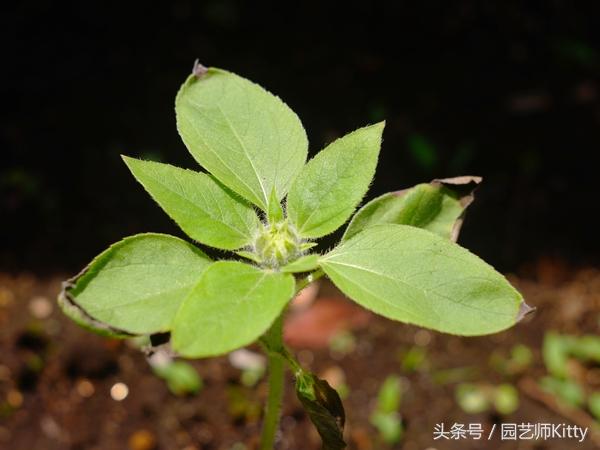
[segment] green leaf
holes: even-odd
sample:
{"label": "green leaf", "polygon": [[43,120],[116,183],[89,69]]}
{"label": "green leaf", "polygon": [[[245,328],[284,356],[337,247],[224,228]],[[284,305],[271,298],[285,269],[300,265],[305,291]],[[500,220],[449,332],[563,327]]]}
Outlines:
{"label": "green leaf", "polygon": [[540,387],[545,391],[554,395],[564,402],[572,406],[579,407],[584,405],[586,398],[584,390],[578,381],[570,379],[563,379],[550,376],[544,376],[539,382]]}
{"label": "green leaf", "polygon": [[367,191],[375,172],[384,124],[380,123],[359,129],[333,142],[308,162],[291,187],[287,201],[287,209],[288,215],[297,228],[300,235],[309,238],[321,237],[334,231],[346,222]]}
{"label": "green leaf", "polygon": [[295,282],[292,275],[280,273],[268,272],[240,262],[230,261],[221,261],[213,264],[208,268],[182,305],[174,321],[172,335],[173,348],[183,356],[193,358],[220,355],[252,343],[265,332],[280,314],[287,303],[294,295]]}
{"label": "green leaf", "polygon": [[508,383],[503,383],[496,387],[493,393],[493,400],[494,406],[497,412],[503,415],[509,415],[516,411],[519,407],[519,394],[517,389],[512,385]]}
{"label": "green leaf", "polygon": [[321,267],[337,286],[348,296],[366,308],[386,317],[440,331],[461,335],[477,335],[493,333],[510,327],[531,309],[523,301],[521,296],[504,277],[483,261],[463,248],[430,232],[409,226],[386,224],[368,228],[342,244],[321,259]]}
{"label": "green leaf", "polygon": [[376,427],[383,441],[390,445],[398,443],[402,438],[404,431],[401,417],[399,413],[384,413],[376,410],[370,417],[371,424]]}
{"label": "green leaf", "polygon": [[550,331],[545,334],[543,343],[542,352],[543,359],[547,369],[550,374],[557,378],[567,378],[568,374],[567,367],[571,338],[563,336],[553,331]]}
{"label": "green leaf", "polygon": [[399,411],[402,394],[402,382],[399,376],[393,375],[389,375],[385,380],[378,391],[377,410],[384,413],[393,413]]}
{"label": "green leaf", "polygon": [[490,400],[485,388],[477,384],[467,383],[460,383],[455,389],[455,399],[462,410],[469,414],[480,414],[490,409]]}
{"label": "green leaf", "polygon": [[125,339],[133,337],[137,335],[110,326],[95,319],[75,303],[75,301],[70,293],[70,289],[73,287],[77,277],[75,277],[63,283],[62,289],[58,297],[58,303],[63,313],[80,326],[85,329],[101,336],[116,339]]}
{"label": "green leaf", "polygon": [[570,353],[581,361],[591,361],[596,363],[600,363],[600,336],[594,335],[586,335],[572,338],[570,346]]}
{"label": "green leaf", "polygon": [[174,395],[181,396],[188,394],[196,394],[202,387],[203,383],[202,379],[195,368],[188,363],[181,361],[170,361],[163,364],[159,364],[152,367],[155,374],[165,380],[169,389]]}
{"label": "green leaf", "polygon": [[254,253],[250,251],[245,250],[241,250],[234,253],[243,258],[247,259],[256,263],[259,264],[262,262],[259,256]]}
{"label": "green leaf", "polygon": [[281,271],[287,273],[298,273],[312,271],[318,267],[318,263],[319,255],[315,254],[311,254],[309,255],[305,255],[290,263],[289,263],[281,268]]}
{"label": "green leaf", "polygon": [[274,223],[282,221],[284,217],[282,206],[277,196],[275,189],[273,187],[269,200],[268,211],[268,215],[267,213],[269,223]]}
{"label": "green leaf", "polygon": [[588,406],[590,411],[593,415],[598,423],[599,421],[600,423],[600,391],[596,391],[591,394],[588,399]]}
{"label": "green leaf", "polygon": [[207,256],[191,244],[169,235],[148,233],[129,237],[113,245],[94,259],[90,265],[67,286],[62,296],[69,299],[69,305],[76,305],[86,316],[122,331],[135,334],[147,334],[169,330],[171,322],[181,303],[197,282],[203,271],[211,262]]}
{"label": "green leaf", "polygon": [[319,244],[315,242],[303,242],[305,243],[301,243],[299,249],[302,252],[304,252],[309,250],[317,246]]}
{"label": "green leaf", "polygon": [[179,168],[166,164],[139,160],[123,156],[123,159],[135,177],[155,200],[191,238],[210,246],[222,249],[231,250],[245,246],[251,241],[254,231],[258,228],[259,220],[252,207],[222,185],[211,176],[207,174]]}
{"label": "green leaf", "polygon": [[397,443],[401,440],[403,433],[403,426],[400,414],[398,413],[400,406],[402,395],[402,383],[400,377],[393,375],[389,375],[379,389],[376,407],[370,417],[370,421],[378,430],[381,437],[386,443],[391,444]]}
{"label": "green leaf", "polygon": [[386,223],[410,225],[428,230],[456,242],[464,218],[465,210],[474,199],[473,191],[481,181],[480,177],[464,176],[460,177],[434,180],[428,184],[420,184],[409,189],[388,193],[374,199],[361,208],[352,219],[346,230],[342,240],[347,240],[369,226]]}
{"label": "green leaf", "polygon": [[318,378],[314,374],[303,371],[297,375],[295,388],[298,397],[322,439],[322,450],[342,450],[346,448],[346,444],[343,439],[343,430],[345,423],[345,414],[342,402],[337,392],[324,380]]}
{"label": "green leaf", "polygon": [[199,76],[191,75],[181,87],[176,99],[176,110],[178,130],[189,151],[200,164],[224,184],[267,212],[271,191],[275,189],[278,199],[282,199],[306,161],[308,143],[304,129],[296,114],[279,99],[256,84],[234,74],[220,69],[211,68]]}

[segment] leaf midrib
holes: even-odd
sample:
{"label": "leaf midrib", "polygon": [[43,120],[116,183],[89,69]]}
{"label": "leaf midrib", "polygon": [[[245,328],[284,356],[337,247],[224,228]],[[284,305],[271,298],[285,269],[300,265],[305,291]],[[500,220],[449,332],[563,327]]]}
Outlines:
{"label": "leaf midrib", "polygon": [[[405,285],[422,293],[422,295],[427,299],[427,289],[421,288],[413,285],[399,278],[395,278],[389,275],[372,270],[359,266],[351,264],[332,261],[330,260],[329,264],[349,267],[379,276]],[[472,309],[479,312],[490,314],[490,310],[483,308],[479,308],[473,305],[463,303],[463,302],[454,300],[450,297],[443,295],[432,289],[431,292],[438,296],[447,300],[461,307],[464,307],[468,309]],[[492,314],[510,317],[514,316],[510,314],[496,311],[493,311]],[[481,277],[487,279],[485,277]]]}
{"label": "leaf midrib", "polygon": [[[223,214],[221,217],[217,217],[201,207],[190,199],[182,194],[171,188],[159,179],[154,177],[152,177],[155,181],[165,189],[192,206],[196,209],[202,212],[211,219],[215,221],[220,223],[240,236],[240,237],[248,239],[251,237],[250,235],[245,233],[229,224],[223,221]],[[218,205],[220,205],[218,201],[214,202]],[[207,190],[212,193],[211,189]],[[237,211],[234,207],[233,209]]]}
{"label": "leaf midrib", "polygon": [[[207,150],[218,159],[226,170],[230,173],[232,177],[238,181],[251,193],[255,200],[260,200],[256,196],[252,188],[243,178],[239,177],[236,173],[221,157],[218,152],[213,149],[202,137],[200,132],[197,127],[192,121],[185,117],[181,118],[186,121],[190,125],[197,137],[202,143]],[[207,115],[203,113],[201,106],[197,104],[190,100],[188,100],[191,105],[195,107],[200,114]],[[191,152],[193,156],[195,152]]]}

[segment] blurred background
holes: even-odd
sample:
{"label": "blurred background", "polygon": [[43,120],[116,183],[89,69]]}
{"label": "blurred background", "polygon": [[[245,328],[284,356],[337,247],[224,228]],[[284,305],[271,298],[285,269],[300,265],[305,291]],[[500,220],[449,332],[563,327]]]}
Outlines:
{"label": "blurred background", "polygon": [[5,269],[77,269],[94,254],[125,235],[148,230],[178,232],[129,175],[118,154],[158,159],[190,168],[197,167],[176,133],[173,107],[175,93],[197,58],[204,64],[225,68],[256,81],[283,98],[305,122],[313,153],[338,136],[363,125],[386,118],[385,145],[370,197],[439,177],[478,173],[485,179],[463,233],[463,243],[495,265],[507,269],[541,254],[556,255],[579,261],[598,257],[595,165],[591,161],[600,144],[599,31],[594,3],[575,7],[568,2],[417,2],[329,5],[314,1],[289,5],[229,0],[207,1],[173,1],[156,8],[125,1],[116,8],[108,2],[72,3],[24,0],[2,15],[3,53],[0,193],[3,241],[0,262]]}
{"label": "blurred background", "polygon": [[[296,342],[318,369],[326,371],[334,335],[369,343],[362,353],[337,351],[338,365],[359,394],[349,396],[359,433],[349,438],[351,448],[367,449],[382,425],[370,416],[384,373],[398,372],[402,393],[425,383],[418,404],[431,404],[434,396],[444,404],[425,424],[409,426],[422,409],[408,405],[403,417],[407,437],[377,445],[395,448],[450,448],[431,441],[432,420],[448,420],[452,411],[465,421],[471,417],[454,400],[459,384],[474,376],[460,372],[436,391],[420,371],[460,369],[481,363],[473,383],[493,379],[519,387],[515,375],[577,379],[584,399],[574,405],[591,418],[594,410],[585,402],[600,382],[595,352],[575,364],[580,378],[550,373],[541,351],[551,327],[562,337],[599,334],[597,154],[600,147],[600,9],[596,2],[407,1],[330,4],[323,2],[270,3],[229,0],[163,2],[159,6],[134,2],[61,2],[29,0],[5,8],[0,17],[2,47],[0,145],[0,317],[2,345],[0,416],[0,449],[199,448],[251,449],[259,413],[234,420],[228,432],[241,437],[230,440],[210,424],[234,419],[192,409],[207,395],[219,399],[226,387],[237,386],[239,373],[224,359],[195,366],[208,386],[195,401],[172,398],[162,383],[138,392],[140,400],[156,394],[150,405],[104,407],[100,399],[91,410],[90,398],[124,378],[153,374],[135,350],[95,338],[64,321],[52,305],[60,280],[84,266],[91,258],[122,237],[147,230],[184,236],[131,177],[118,155],[122,154],[196,168],[175,130],[174,97],[197,57],[202,64],[228,69],[261,84],[284,99],[300,116],[308,133],[312,155],[333,139],[365,124],[387,119],[380,164],[368,198],[437,178],[471,174],[485,177],[461,234],[460,243],[511,277],[539,312],[533,321],[497,338],[466,340],[445,337],[355,314],[330,286],[322,286],[321,315],[301,323],[329,322],[317,343]],[[501,372],[483,362],[494,348],[506,362],[518,344],[525,344],[533,359],[518,374]],[[548,413],[554,422],[573,419],[533,398],[520,419],[533,420]],[[84,414],[52,412],[45,407],[62,403],[65,409],[105,415],[114,428],[95,430]],[[158,409],[169,404],[185,437],[175,445]],[[306,420],[296,404],[288,413],[288,425],[302,436]],[[364,373],[359,358],[367,356],[383,361]],[[490,407],[479,421],[493,423],[502,413]],[[134,418],[119,438],[119,425],[129,413]],[[561,391],[549,381],[544,392]],[[232,395],[242,403],[248,399],[236,391]],[[280,448],[301,448],[289,441]],[[150,432],[134,441],[135,432]],[[85,349],[100,352],[93,359]],[[26,433],[32,423],[38,432]]]}

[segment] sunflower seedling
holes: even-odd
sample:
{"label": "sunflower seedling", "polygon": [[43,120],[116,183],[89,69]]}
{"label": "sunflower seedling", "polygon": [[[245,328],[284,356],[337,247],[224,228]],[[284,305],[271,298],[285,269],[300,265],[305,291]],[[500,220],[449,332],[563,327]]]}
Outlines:
{"label": "sunflower seedling", "polygon": [[[279,419],[286,365],[295,375],[297,396],[321,435],[324,449],[345,449],[343,437],[344,413],[339,396],[327,383],[301,367],[281,340],[286,307],[300,289],[326,275],[346,296],[366,308],[385,317],[447,333],[472,336],[497,332],[514,325],[528,309],[519,293],[489,265],[454,242],[479,177],[443,179],[377,197],[353,214],[365,195],[375,173],[384,127],[384,122],[362,127],[330,143],[307,163],[308,145],[305,131],[297,115],[277,97],[248,80],[224,70],[196,65],[175,98],[177,129],[191,155],[205,170],[197,171],[126,157],[122,158],[138,182],[194,242],[159,233],[136,234],[119,241],[95,258],[80,274],[65,283],[58,300],[66,314],[86,328],[111,337],[169,336],[168,351],[182,358],[202,358],[221,355],[259,341],[268,356],[269,390],[260,448],[273,449]],[[337,246],[323,254],[315,251],[316,240],[337,230],[350,220]],[[230,252],[228,257],[214,262],[195,243]]]}

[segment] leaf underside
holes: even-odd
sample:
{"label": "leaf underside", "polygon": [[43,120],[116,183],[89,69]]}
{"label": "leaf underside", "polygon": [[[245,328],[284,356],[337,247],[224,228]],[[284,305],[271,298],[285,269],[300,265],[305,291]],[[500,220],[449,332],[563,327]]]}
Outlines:
{"label": "leaf underside", "polygon": [[91,316],[76,303],[69,291],[73,288],[75,282],[78,276],[64,282],[58,297],[58,304],[64,314],[80,326],[85,329],[101,336],[116,339],[125,339],[137,336],[136,334],[130,333],[110,326],[97,320]]}
{"label": "leaf underside", "polygon": [[69,300],[93,319],[116,329],[135,334],[148,334],[170,330],[171,322],[181,303],[198,280],[201,274],[211,262],[205,254],[192,245],[180,239],[168,235],[149,233],[129,237],[113,245],[93,260],[86,270],[71,283],[63,295],[68,295]]}
{"label": "leaf underside", "polygon": [[368,227],[379,224],[403,224],[425,229],[456,242],[463,220],[466,209],[473,200],[473,191],[481,181],[480,177],[465,176],[453,178],[435,180],[428,184],[420,184],[408,189],[388,193],[374,199],[361,208],[352,219],[345,232],[342,241],[346,240]]}
{"label": "leaf underside", "polygon": [[440,331],[460,335],[477,335],[493,333],[508,328],[521,318],[525,305],[521,296],[508,282],[505,278],[486,263],[465,249],[433,233],[410,226],[385,224],[370,227],[343,243],[321,259],[321,266],[330,279],[348,296],[366,308],[386,317]]}

